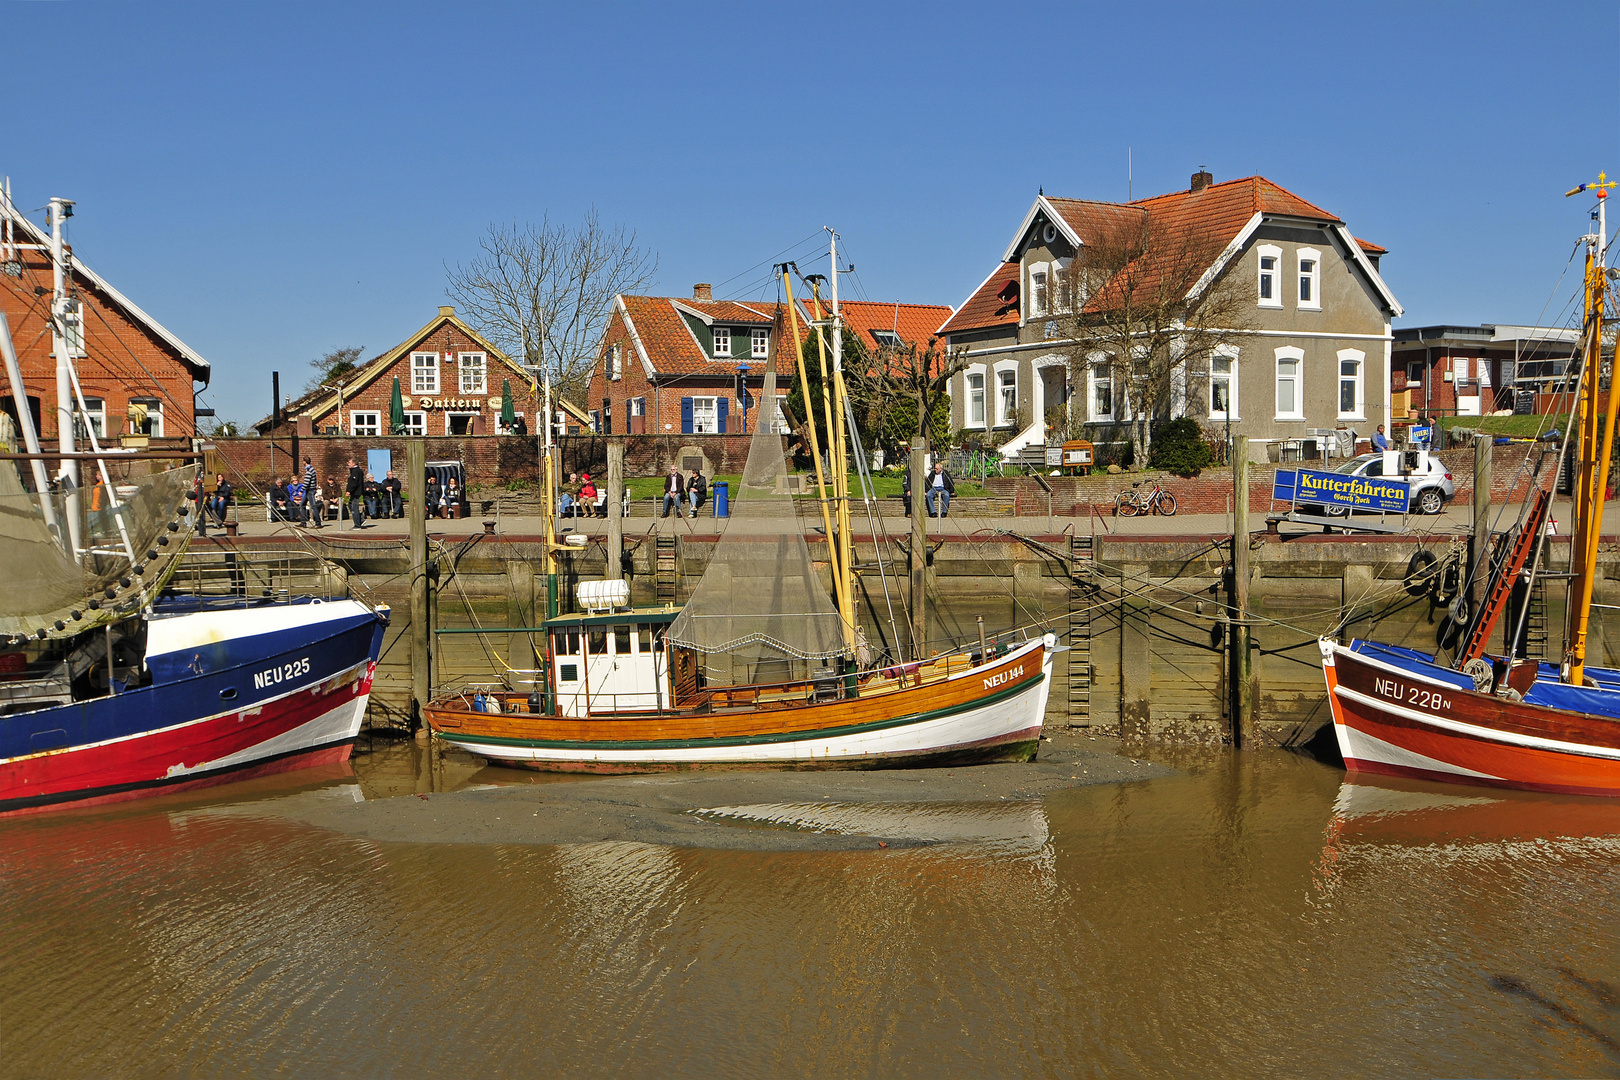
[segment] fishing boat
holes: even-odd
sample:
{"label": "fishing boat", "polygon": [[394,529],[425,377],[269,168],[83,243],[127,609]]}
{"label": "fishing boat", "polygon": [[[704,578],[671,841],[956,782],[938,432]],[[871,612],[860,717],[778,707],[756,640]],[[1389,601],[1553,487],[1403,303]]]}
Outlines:
{"label": "fishing boat", "polygon": [[[216,596],[180,596],[168,589],[203,508],[196,502],[196,467],[161,453],[130,453],[100,447],[71,361],[58,361],[62,435],[54,452],[43,453],[28,410],[18,359],[5,316],[0,313],[0,352],[17,406],[17,431],[0,440],[0,542],[5,552],[6,586],[0,593],[0,816],[62,805],[100,803],[347,760],[365,712],[389,611],[352,600],[248,594],[245,585]],[[60,232],[61,200],[53,200],[52,255],[57,267],[56,312],[61,312],[67,269]],[[60,319],[52,318],[55,356],[69,357]],[[88,434],[89,452],[75,450],[75,420]]]}
{"label": "fishing boat", "polygon": [[[579,613],[555,614],[538,627],[544,650],[543,685],[527,694],[506,687],[455,692],[435,700],[424,712],[436,738],[494,761],[544,770],[609,773],[712,767],[865,768],[1032,759],[1039,745],[1056,641],[1049,632],[1015,642],[978,641],[955,651],[863,664],[855,616],[846,441],[858,447],[843,399],[834,293],[829,387],[830,493],[812,423],[810,437],[836,601],[819,578],[788,489],[782,430],[767,418],[756,425],[731,516],[690,599],[682,606],[632,607],[624,581],[582,582]],[[792,337],[802,382],[805,372],[788,273],[783,267]],[[775,365],[766,373],[761,401],[775,402]]]}
{"label": "fishing boat", "polygon": [[1562,454],[1579,454],[1572,491],[1571,556],[1568,575],[1569,589],[1562,658],[1556,665],[1523,657],[1521,646],[1528,606],[1520,605],[1498,656],[1486,650],[1517,586],[1529,587],[1542,574],[1552,495],[1538,461],[1532,494],[1515,526],[1502,534],[1493,554],[1480,542],[1472,573],[1491,572],[1479,609],[1457,623],[1463,628],[1450,657],[1358,639],[1343,645],[1326,637],[1319,642],[1336,738],[1348,771],[1581,795],[1620,796],[1620,671],[1588,664],[1587,653],[1596,564],[1620,393],[1600,393],[1605,305],[1613,271],[1608,268],[1605,200],[1614,183],[1601,174],[1596,184],[1583,184],[1568,194],[1595,191],[1597,232],[1585,236],[1584,327],[1579,359],[1578,428],[1563,444],[1553,476],[1563,472]]}

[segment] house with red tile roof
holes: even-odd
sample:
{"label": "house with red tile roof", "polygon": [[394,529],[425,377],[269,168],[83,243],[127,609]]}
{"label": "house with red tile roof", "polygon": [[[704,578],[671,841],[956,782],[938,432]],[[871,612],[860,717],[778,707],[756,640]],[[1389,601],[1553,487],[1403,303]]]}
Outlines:
{"label": "house with red tile roof", "polygon": [[1189,297],[1222,284],[1251,306],[1239,342],[1188,362],[1166,414],[1192,415],[1209,430],[1250,437],[1252,453],[1274,460],[1325,452],[1349,430],[1362,442],[1390,418],[1391,323],[1403,310],[1379,274],[1384,247],[1355,238],[1341,219],[1260,176],[1218,183],[1202,169],[1184,191],[1121,203],[1038,196],[992,272],[936,331],[952,349],[964,349],[968,367],[953,380],[953,426],[980,433],[1010,456],[1038,454],[1051,433],[1098,443],[1099,458],[1119,458],[1128,442],[1129,406],[1112,359],[1095,355],[1077,363],[1058,330],[1059,304],[1079,302],[1081,319],[1118,299],[1106,284],[1083,297],[1073,296],[1088,244],[1125,224],[1148,220],[1158,229],[1191,237],[1216,255]]}
{"label": "house with red tile roof", "polygon": [[776,368],[778,400],[788,395],[795,366],[792,349],[778,349],[778,340],[787,336],[787,312],[776,304],[715,300],[709,284],[697,284],[690,298],[619,295],[590,376],[586,398],[598,431],[605,434],[740,434],[753,432],[760,410],[759,396],[767,370]]}

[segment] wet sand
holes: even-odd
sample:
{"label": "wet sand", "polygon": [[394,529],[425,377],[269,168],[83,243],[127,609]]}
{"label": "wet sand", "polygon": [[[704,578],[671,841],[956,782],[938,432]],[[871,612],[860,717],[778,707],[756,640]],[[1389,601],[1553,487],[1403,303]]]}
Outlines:
{"label": "wet sand", "polygon": [[594,778],[567,783],[515,784],[347,803],[330,800],[289,804],[286,812],[307,823],[357,837],[386,842],[545,845],[624,841],[688,848],[769,851],[857,850],[985,840],[983,822],[1017,816],[951,815],[948,810],[1014,805],[1069,788],[1153,779],[1174,773],[1169,767],[1122,755],[1115,740],[1058,731],[1043,742],[1036,762],[933,769],[802,772],[719,771]]}

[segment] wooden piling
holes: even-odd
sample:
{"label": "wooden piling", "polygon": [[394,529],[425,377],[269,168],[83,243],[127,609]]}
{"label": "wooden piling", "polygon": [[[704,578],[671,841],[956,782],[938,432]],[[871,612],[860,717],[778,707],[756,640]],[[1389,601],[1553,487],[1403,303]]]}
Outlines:
{"label": "wooden piling", "polygon": [[607,445],[607,539],[605,580],[622,580],[623,526],[622,512],[624,441],[620,439],[611,439]]}
{"label": "wooden piling", "polygon": [[1230,723],[1229,734],[1234,747],[1243,747],[1253,742],[1260,689],[1259,671],[1253,660],[1252,628],[1249,621],[1250,549],[1248,474],[1249,454],[1247,436],[1234,436],[1232,449],[1233,490],[1233,529],[1229,607],[1232,620],[1228,642],[1231,651],[1228,667],[1231,698],[1229,711]]}
{"label": "wooden piling", "polygon": [[409,537],[411,625],[411,668],[413,721],[422,737],[428,732],[425,709],[431,694],[430,666],[431,632],[427,569],[427,550],[424,495],[425,485],[425,439],[410,439],[407,444],[407,476]]}
{"label": "wooden piling", "polygon": [[1477,434],[1474,441],[1473,525],[1470,546],[1471,587],[1470,611],[1478,611],[1486,596],[1489,566],[1487,560],[1490,538],[1490,517],[1494,436],[1486,434]]}
{"label": "wooden piling", "polygon": [[909,551],[910,588],[913,659],[921,659],[926,656],[927,638],[926,588],[927,570],[926,511],[923,497],[927,480],[927,474],[924,467],[924,440],[919,436],[912,439],[910,448],[911,504],[911,533]]}

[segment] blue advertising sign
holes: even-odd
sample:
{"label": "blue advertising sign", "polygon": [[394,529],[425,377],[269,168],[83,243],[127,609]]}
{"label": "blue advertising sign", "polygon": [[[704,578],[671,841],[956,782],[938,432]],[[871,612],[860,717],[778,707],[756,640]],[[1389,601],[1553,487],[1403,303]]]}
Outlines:
{"label": "blue advertising sign", "polygon": [[[1401,513],[1407,512],[1410,493],[1408,484],[1404,481],[1377,476],[1358,476],[1332,471],[1300,469],[1295,472],[1278,470],[1274,484],[1274,498],[1285,499],[1294,503],[1327,506],[1340,506],[1359,511]],[[1288,477],[1286,496],[1277,493],[1285,488],[1284,475]]]}

